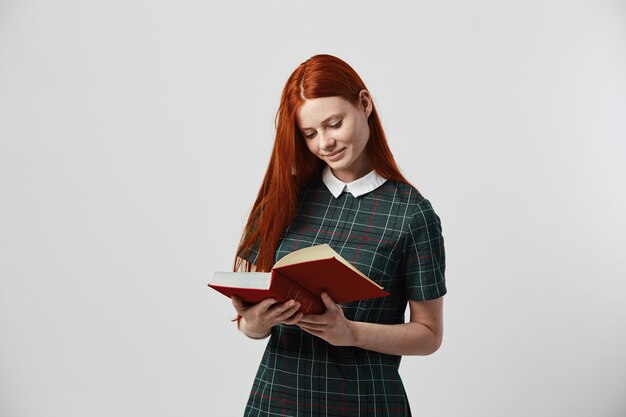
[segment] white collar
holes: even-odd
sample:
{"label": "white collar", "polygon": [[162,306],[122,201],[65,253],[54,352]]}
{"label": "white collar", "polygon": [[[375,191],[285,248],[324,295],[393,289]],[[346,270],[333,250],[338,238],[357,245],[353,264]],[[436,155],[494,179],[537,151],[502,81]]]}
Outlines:
{"label": "white collar", "polygon": [[344,189],[351,193],[354,197],[358,197],[368,193],[374,190],[384,183],[387,180],[381,176],[374,170],[370,171],[368,174],[349,183],[345,183],[337,178],[335,176],[329,166],[326,165],[322,174],[322,180],[326,186],[333,195],[336,198],[340,196]]}

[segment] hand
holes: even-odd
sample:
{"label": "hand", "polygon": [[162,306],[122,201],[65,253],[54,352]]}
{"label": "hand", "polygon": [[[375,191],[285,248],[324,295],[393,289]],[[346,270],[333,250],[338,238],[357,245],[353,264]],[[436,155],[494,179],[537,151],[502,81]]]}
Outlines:
{"label": "hand", "polygon": [[278,303],[276,299],[269,298],[253,305],[248,305],[243,302],[242,299],[236,296],[232,296],[231,299],[237,313],[243,317],[245,321],[244,326],[244,332],[251,337],[263,337],[267,335],[273,326],[280,323],[289,324],[294,324],[300,320],[303,314],[298,312],[300,307],[300,303],[290,300],[283,303]]}
{"label": "hand", "polygon": [[356,337],[354,327],[351,321],[346,319],[342,309],[332,299],[326,292],[322,292],[321,297],[326,307],[326,311],[322,314],[316,315],[305,315],[295,324],[299,327],[309,333],[319,337],[336,346],[351,346],[355,344]]}

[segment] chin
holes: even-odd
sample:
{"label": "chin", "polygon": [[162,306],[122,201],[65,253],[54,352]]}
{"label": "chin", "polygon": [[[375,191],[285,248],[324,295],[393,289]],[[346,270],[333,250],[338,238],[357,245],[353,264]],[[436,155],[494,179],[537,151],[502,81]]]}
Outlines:
{"label": "chin", "polygon": [[339,160],[335,161],[331,161],[325,160],[325,161],[331,168],[336,169],[344,169],[351,165],[352,162],[348,156],[347,155],[345,156]]}
{"label": "chin", "polygon": [[[352,165],[348,163],[336,163],[334,164],[329,164],[330,168],[332,169],[335,176],[342,176],[343,173],[348,173],[352,172],[352,168],[351,170]],[[341,180],[345,182],[347,181]]]}
{"label": "chin", "polygon": [[334,162],[326,162],[329,167],[334,170],[342,170],[349,166],[348,164],[343,162],[344,161],[336,161]]}

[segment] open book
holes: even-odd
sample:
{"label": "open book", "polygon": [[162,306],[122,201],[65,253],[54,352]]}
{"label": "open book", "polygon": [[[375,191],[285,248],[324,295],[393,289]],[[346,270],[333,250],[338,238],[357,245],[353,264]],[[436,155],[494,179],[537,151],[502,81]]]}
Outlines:
{"label": "open book", "polygon": [[306,314],[320,314],[326,310],[321,298],[321,292],[326,291],[337,304],[341,303],[390,295],[384,289],[361,272],[326,244],[322,244],[294,251],[276,262],[271,272],[215,272],[212,281],[207,285],[229,297],[236,295],[248,303],[255,304],[266,298],[276,298],[280,303],[293,299],[301,303],[300,311]]}

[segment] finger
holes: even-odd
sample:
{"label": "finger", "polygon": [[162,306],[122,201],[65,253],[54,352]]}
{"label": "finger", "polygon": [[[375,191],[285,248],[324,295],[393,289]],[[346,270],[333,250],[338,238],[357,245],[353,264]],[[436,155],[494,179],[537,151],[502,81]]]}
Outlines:
{"label": "finger", "polygon": [[275,318],[281,315],[286,311],[292,308],[297,305],[299,309],[300,304],[295,302],[294,300],[290,300],[286,302],[281,304],[276,304],[272,307],[271,312],[268,312],[271,316]]}
{"label": "finger", "polygon": [[304,315],[302,319],[300,320],[304,323],[319,324],[326,324],[328,321],[324,315],[325,314],[321,314],[317,315]]}
{"label": "finger", "polygon": [[298,324],[296,325],[306,332],[315,336],[320,337],[323,335],[323,332],[317,331],[312,329],[308,329]]}
{"label": "finger", "polygon": [[299,312],[292,316],[292,317],[285,320],[281,323],[292,325],[295,324],[299,322],[303,315],[303,313]]}
{"label": "finger", "polygon": [[271,307],[277,303],[277,300],[272,298],[267,298],[258,303],[258,308],[262,311],[266,311]]}
{"label": "finger", "polygon": [[295,303],[295,304],[278,315],[274,317],[274,319],[279,321],[280,322],[289,318],[295,313],[297,312],[300,307],[300,303]]}
{"label": "finger", "polygon": [[238,312],[242,310],[246,307],[241,298],[234,295],[230,297],[233,305]]}
{"label": "finger", "polygon": [[330,296],[327,292],[322,292],[321,297],[324,304],[327,308],[328,309],[337,309],[338,307],[337,305]]}
{"label": "finger", "polygon": [[328,327],[327,326],[323,324],[307,323],[303,323],[301,320],[298,324],[298,326],[304,329],[309,330],[321,331]]}

